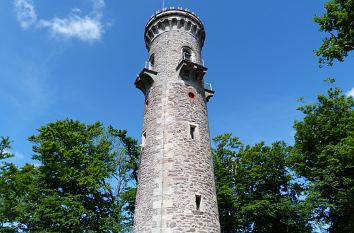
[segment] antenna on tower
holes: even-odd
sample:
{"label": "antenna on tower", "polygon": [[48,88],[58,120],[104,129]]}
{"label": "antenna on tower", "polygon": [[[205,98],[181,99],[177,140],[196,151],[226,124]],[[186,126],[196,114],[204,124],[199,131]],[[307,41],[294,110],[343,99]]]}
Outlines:
{"label": "antenna on tower", "polygon": [[162,0],[162,12],[164,10],[165,6],[165,0]]}

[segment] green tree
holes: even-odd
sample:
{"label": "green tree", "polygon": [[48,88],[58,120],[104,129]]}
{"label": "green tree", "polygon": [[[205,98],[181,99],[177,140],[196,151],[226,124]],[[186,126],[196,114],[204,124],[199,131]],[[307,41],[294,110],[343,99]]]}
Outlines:
{"label": "green tree", "polygon": [[13,163],[6,162],[6,159],[13,157],[12,153],[8,152],[8,149],[11,149],[9,138],[2,137],[0,141],[0,163],[1,161],[0,170],[0,228],[1,232],[16,232],[21,229],[25,229],[25,226],[21,224],[22,219],[28,214],[27,212],[28,196],[34,189],[33,177],[35,177],[36,171],[35,166],[27,164],[22,169],[18,169]]}
{"label": "green tree", "polygon": [[[135,204],[136,190],[138,179],[137,175],[138,171],[138,166],[140,154],[140,147],[138,144],[137,140],[127,136],[127,132],[125,131],[114,129],[111,125],[108,129],[112,136],[112,140],[118,145],[122,144],[122,153],[116,158],[117,164],[116,173],[115,171],[114,177],[116,180],[116,196],[118,197],[117,202],[119,213],[121,217],[122,232],[130,230],[133,224],[133,220],[135,208]],[[119,147],[116,149],[119,150]]]}
{"label": "green tree", "polygon": [[6,151],[9,149],[11,149],[11,142],[9,138],[10,137],[1,137],[0,140],[0,159],[4,159],[9,158],[13,156],[10,152]]}
{"label": "green tree", "polygon": [[316,55],[320,57],[320,63],[325,64],[332,65],[334,60],[343,61],[350,51],[354,50],[354,0],[331,0],[325,4],[326,13],[322,16],[315,17],[315,22],[319,24],[321,31],[327,32],[329,36],[323,39],[323,42],[320,48],[316,51]]}
{"label": "green tree", "polygon": [[32,157],[43,164],[38,168],[40,174],[36,177],[39,190],[35,194],[32,202],[37,202],[33,210],[33,214],[36,218],[30,217],[25,223],[29,230],[35,232],[105,232],[111,229],[115,232],[119,232],[119,215],[115,215],[115,197],[112,189],[107,179],[112,178],[115,172],[116,164],[115,160],[116,152],[112,150],[112,144],[103,126],[99,123],[87,125],[71,120],[66,120],[49,124],[40,128],[38,136],[31,136],[29,140],[34,143],[33,150],[36,154]]}
{"label": "green tree", "polygon": [[316,204],[317,208],[315,214],[319,218],[331,224],[330,232],[336,232],[345,233],[354,232],[354,123],[354,101],[352,97],[347,97],[342,94],[341,90],[335,87],[331,87],[328,91],[327,95],[321,95],[317,97],[318,102],[314,104],[310,104],[299,108],[305,115],[304,120],[295,122],[294,127],[296,131],[295,138],[295,145],[289,160],[296,172],[311,182],[311,189],[308,197],[309,201]]}
{"label": "green tree", "polygon": [[245,146],[236,138],[231,136],[231,134],[225,134],[215,138],[216,147],[214,151],[215,174],[220,220],[223,233],[248,232],[260,233],[273,232],[311,232],[311,227],[308,222],[309,218],[308,211],[305,204],[299,200],[302,189],[293,179],[286,166],[286,159],[288,155],[289,149],[283,142],[276,142],[270,147],[263,144],[265,143],[259,143],[254,146]]}
{"label": "green tree", "polygon": [[[7,232],[127,232],[132,222],[133,201],[134,186],[139,147],[136,141],[126,135],[126,131],[117,130],[112,127],[104,128],[101,123],[86,125],[77,121],[68,120],[51,123],[40,128],[38,135],[31,136],[29,140],[34,143],[33,149],[35,153],[33,157],[41,163],[38,167],[28,164],[21,168],[17,168],[14,164],[3,162],[0,175],[0,210],[1,230]],[[0,151],[2,158],[8,158],[9,154],[3,151],[9,147],[9,140],[2,142],[4,149]]]}

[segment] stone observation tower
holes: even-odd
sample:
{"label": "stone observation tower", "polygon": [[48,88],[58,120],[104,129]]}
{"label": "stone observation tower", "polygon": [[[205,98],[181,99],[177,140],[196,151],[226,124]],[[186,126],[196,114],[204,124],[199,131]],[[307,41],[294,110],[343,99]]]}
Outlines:
{"label": "stone observation tower", "polygon": [[181,233],[185,232],[214,233],[220,232],[213,169],[213,163],[210,146],[210,139],[207,108],[206,103],[214,93],[210,87],[206,88],[203,77],[207,70],[203,65],[201,53],[205,38],[204,26],[199,18],[193,13],[186,10],[170,8],[157,13],[150,18],[145,29],[145,41],[149,54],[149,59],[145,67],[136,78],[135,85],[145,94],[144,120],[142,134],[142,146],[134,224],[134,233]]}

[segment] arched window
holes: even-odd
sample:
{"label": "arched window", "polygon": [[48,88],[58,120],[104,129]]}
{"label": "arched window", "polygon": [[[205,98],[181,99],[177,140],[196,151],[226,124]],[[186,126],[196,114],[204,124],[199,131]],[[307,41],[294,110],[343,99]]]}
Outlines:
{"label": "arched window", "polygon": [[182,58],[185,60],[192,61],[192,50],[189,48],[186,47],[182,49]]}

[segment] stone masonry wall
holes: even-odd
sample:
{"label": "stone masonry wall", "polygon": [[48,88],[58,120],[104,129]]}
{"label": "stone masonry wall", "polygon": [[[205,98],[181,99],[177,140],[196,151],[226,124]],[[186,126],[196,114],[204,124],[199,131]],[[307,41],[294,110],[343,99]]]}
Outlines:
{"label": "stone masonry wall", "polygon": [[[183,30],[171,30],[163,33],[154,39],[151,45],[149,53],[155,55],[155,65],[153,69],[158,72],[153,84],[146,94],[146,102],[143,129],[143,133],[146,137],[145,144],[142,148],[139,176],[139,180],[134,223],[134,233],[179,233],[183,232],[214,233],[220,232],[213,171],[213,164],[210,147],[210,141],[207,110],[205,100],[203,82],[185,81],[179,75],[176,68],[182,58],[182,48],[187,46],[193,50],[195,63],[201,63],[201,50],[199,42],[193,35]],[[194,139],[191,135],[191,125],[194,129]],[[200,205],[198,210],[197,203],[198,196],[200,199]],[[194,94],[194,98],[188,96],[190,92]]]}

